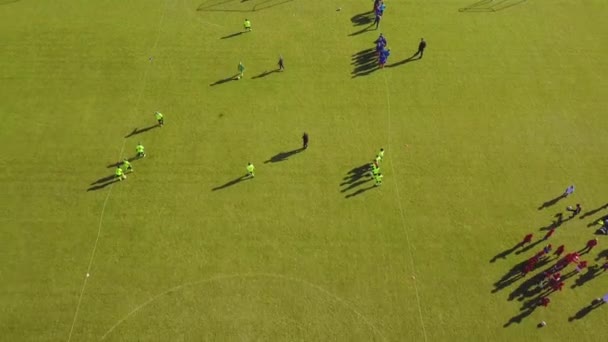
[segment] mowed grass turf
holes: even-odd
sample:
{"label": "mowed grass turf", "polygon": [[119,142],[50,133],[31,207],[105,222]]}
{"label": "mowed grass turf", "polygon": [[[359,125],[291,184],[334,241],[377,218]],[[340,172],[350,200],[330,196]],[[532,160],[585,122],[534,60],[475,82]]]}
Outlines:
{"label": "mowed grass turf", "polygon": [[[494,256],[509,249],[530,232],[540,239],[556,214],[579,201],[590,215],[565,222],[548,242],[578,251],[594,234],[590,223],[607,214],[604,155],[608,142],[603,126],[608,90],[604,81],[608,8],[603,1],[418,1],[402,3],[390,0],[379,30],[367,30],[371,1],[266,1],[144,0],[83,2],[63,0],[0,2],[1,145],[0,247],[0,335],[5,341],[240,340],[446,341],[451,340],[597,340],[608,333],[602,322],[608,306],[586,310],[591,301],[608,291],[606,273],[572,289],[578,276],[568,279],[564,290],[551,295],[551,306],[528,312],[519,309],[536,295],[523,279],[493,293],[495,282],[546,244],[490,263]],[[377,188],[365,177],[354,179],[348,172],[370,161],[381,146],[386,149],[383,186]],[[384,71],[359,64],[381,31],[387,37],[392,54]],[[148,157],[133,162],[134,172],[122,183],[96,182],[113,174],[112,163],[134,155],[137,142],[145,144]],[[540,211],[541,204],[557,196],[572,182],[578,187],[574,195]],[[423,59],[408,61],[422,36],[429,42]],[[599,246],[582,259],[595,263],[598,253],[605,255],[608,241],[601,236]],[[240,180],[248,161],[256,164],[256,179]],[[310,149],[297,152],[303,131],[310,133]],[[166,126],[153,128],[155,110],[165,113]],[[246,66],[244,80],[233,80],[239,60]],[[246,17],[253,21],[252,33],[238,34]],[[279,54],[285,58],[286,72],[274,72]],[[508,297],[525,291],[525,301]],[[505,326],[513,317],[522,321]],[[548,327],[535,328],[542,319]]]}

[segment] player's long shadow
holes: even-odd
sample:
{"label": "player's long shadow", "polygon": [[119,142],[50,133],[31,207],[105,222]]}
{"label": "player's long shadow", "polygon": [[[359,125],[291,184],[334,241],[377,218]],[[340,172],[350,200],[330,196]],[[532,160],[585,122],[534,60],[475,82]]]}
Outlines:
{"label": "player's long shadow", "polygon": [[538,240],[533,243],[532,243],[527,246],[516,252],[516,254],[520,254],[525,252],[533,248],[544,241],[546,240],[540,239],[542,240]]}
{"label": "player's long shadow", "polygon": [[587,306],[578,311],[574,316],[569,318],[568,321],[571,322],[582,319],[583,318],[592,311],[605,303],[602,299],[595,299]]}
{"label": "player's long shadow", "polygon": [[504,10],[511,7],[516,6],[523,3],[528,0],[482,0],[465,7],[459,9],[459,12],[474,13],[479,13],[496,12]]}
{"label": "player's long shadow", "polygon": [[567,218],[563,220],[563,212],[562,214],[561,212],[556,214],[553,216],[557,219],[553,221],[548,225],[539,228],[540,231],[547,231],[552,229],[553,228],[557,228],[561,226],[564,223],[570,220],[572,217]]}
{"label": "player's long shadow", "polygon": [[379,69],[377,61],[377,55],[374,49],[371,48],[360,51],[352,56],[352,60],[351,65],[354,65],[354,69],[351,74],[353,78],[368,75],[373,72]]}
{"label": "player's long shadow", "polygon": [[343,178],[344,182],[340,183],[340,187],[355,182],[365,175],[366,172],[369,172],[370,168],[370,165],[366,163],[360,166],[354,168],[349,171],[346,177]]}
{"label": "player's long shadow", "polygon": [[113,180],[105,183],[95,185],[88,188],[87,191],[94,191],[102,189],[109,185],[114,184],[112,183],[118,182],[118,179],[114,179],[114,176],[112,176]]}
{"label": "player's long shadow", "polygon": [[232,81],[236,80],[236,78],[239,74],[238,73],[223,79],[221,79],[209,85],[211,86],[215,86]]}
{"label": "player's long shadow", "polygon": [[99,179],[94,182],[93,182],[89,185],[94,185],[107,182],[112,180],[116,177],[114,175],[110,175],[110,176],[103,177]]}
{"label": "player's long shadow", "polygon": [[562,199],[566,197],[566,196],[562,194],[562,195],[547,201],[542,204],[538,209],[539,210],[550,207],[550,206],[554,205]]}
{"label": "player's long shadow", "polygon": [[410,57],[401,61],[390,64],[387,64],[386,67],[393,68],[391,67],[396,67],[407,63],[419,60],[421,58],[415,58],[417,54],[417,53]]}
{"label": "player's long shadow", "polygon": [[586,283],[592,280],[597,276],[600,274],[600,268],[598,265],[594,265],[587,268],[587,272],[580,276],[575,280],[575,284],[572,285],[571,288],[574,288],[582,286]]}
{"label": "player's long shadow", "polygon": [[355,36],[364,33],[368,31],[373,27],[374,23],[375,15],[373,11],[357,14],[350,19],[354,27],[361,26],[365,26],[364,28],[358,31],[352,33],[347,36]]}
{"label": "player's long shadow", "polygon": [[538,306],[532,305],[531,305],[519,314],[511,318],[507,323],[503,325],[504,328],[508,327],[512,324],[516,323],[518,324],[522,322],[525,318],[532,314],[537,307]]}
{"label": "player's long shadow", "polygon": [[543,297],[547,297],[553,291],[549,290],[539,294],[539,295],[525,302],[521,309],[521,313],[510,318],[508,322],[503,325],[504,329],[515,323],[519,324],[535,310],[540,305],[540,301]]}
{"label": "player's long shadow", "polygon": [[607,203],[602,206],[592,210],[584,213],[583,215],[579,217],[579,219],[583,219],[589,216],[593,215],[602,210],[608,208],[608,203]]}
{"label": "player's long shadow", "polygon": [[242,175],[244,176],[239,177],[224,184],[220,186],[213,188],[212,191],[216,191],[221,190],[239,183],[252,178],[247,175]]}
{"label": "player's long shadow", "polygon": [[604,251],[599,252],[595,259],[597,261],[608,257],[608,249],[602,250]]}
{"label": "player's long shadow", "polygon": [[252,79],[255,79],[262,78],[274,73],[279,72],[279,69],[275,69],[270,71],[265,71],[262,73],[252,77]]}
{"label": "player's long shadow", "polygon": [[[237,0],[226,0],[221,2],[213,1],[206,1],[198,6],[197,11],[216,12],[253,12],[260,11],[268,9],[294,1],[295,0],[270,0],[256,1],[252,0],[246,1],[241,0],[239,3],[251,3],[251,7],[243,9],[234,8],[234,7],[230,8],[227,6],[233,6],[233,5],[229,5],[223,6],[225,4],[236,1]],[[234,5],[235,6],[240,6],[238,5]]]}
{"label": "player's long shadow", "polygon": [[90,184],[91,186],[87,189],[87,193],[89,191],[93,191],[101,189],[105,187],[118,181],[118,179],[114,176],[116,175],[108,175],[110,176],[103,177]]}
{"label": "player's long shadow", "polygon": [[592,220],[588,225],[587,223],[587,227],[592,227],[598,225],[598,221],[605,222],[606,219],[608,219],[608,215],[605,215],[597,219]]}
{"label": "player's long shadow", "polygon": [[523,277],[522,271],[524,266],[527,262],[527,259],[514,266],[499,280],[494,284],[494,289],[490,292],[495,293],[509,286],[515,282]]}
{"label": "player's long shadow", "polygon": [[300,152],[304,150],[303,148],[300,148],[285,152],[281,152],[273,156],[268,160],[264,161],[265,165],[267,163],[275,163],[287,160],[289,157]]}
{"label": "player's long shadow", "polygon": [[[118,161],[118,162],[110,164],[107,165],[107,168],[115,168],[121,165],[122,165],[122,161]],[[129,162],[133,162],[140,159],[136,156],[134,156],[127,159]]]}
{"label": "player's long shadow", "polygon": [[375,15],[374,11],[367,11],[369,12],[360,13],[353,16],[350,20],[352,22],[353,26],[361,26],[373,24],[374,18],[375,20]]}
{"label": "player's long shadow", "polygon": [[134,128],[134,130],[132,132],[125,136],[125,138],[127,138],[143,133],[156,128],[161,127],[157,124],[140,129],[136,128]]}
{"label": "player's long shadow", "polygon": [[235,37],[240,35],[244,33],[244,32],[240,31],[242,32],[238,32],[224,36],[219,39],[227,39]]}
{"label": "player's long shadow", "polygon": [[509,255],[522,246],[522,242],[518,242],[518,243],[514,245],[514,246],[503,251],[494,256],[490,261],[490,263],[492,263],[496,262],[497,259],[504,259]]}
{"label": "player's long shadow", "polygon": [[[531,297],[538,293],[539,291],[543,291],[537,285],[540,281],[544,279],[544,273],[549,271],[555,267],[556,264],[549,267],[532,276],[522,283],[514,290],[509,294],[508,300],[511,301],[517,298],[520,300]],[[547,257],[536,264],[535,271],[543,267],[556,259],[551,259]],[[562,277],[562,281],[565,281],[564,277]]]}
{"label": "player's long shadow", "polygon": [[347,36],[354,36],[359,35],[368,31],[372,29],[373,25],[373,23],[369,25],[358,31],[352,33]]}

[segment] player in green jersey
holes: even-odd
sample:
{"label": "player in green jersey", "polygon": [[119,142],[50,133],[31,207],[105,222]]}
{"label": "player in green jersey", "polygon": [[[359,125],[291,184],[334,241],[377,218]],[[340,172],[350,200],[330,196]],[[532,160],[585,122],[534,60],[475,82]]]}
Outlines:
{"label": "player in green jersey", "polygon": [[255,173],[255,168],[253,164],[252,163],[248,163],[247,167],[246,167],[248,175],[253,178],[255,176],[254,171]]}
{"label": "player in green jersey", "polygon": [[116,170],[115,171],[115,179],[116,177],[119,181],[123,181],[121,180],[126,179],[126,176],[123,171],[120,167],[121,166],[117,166]]}
{"label": "player in green jersey", "polygon": [[377,173],[379,174],[375,175],[374,180],[375,178],[375,186],[379,186],[382,185],[382,181],[383,175],[381,173]]}
{"label": "player in green jersey", "polygon": [[131,164],[128,159],[124,158],[122,162],[122,166],[120,168],[125,172],[130,171],[128,172],[133,172],[134,170]]}
{"label": "player in green jersey", "polygon": [[378,154],[378,156],[380,159],[380,161],[382,161],[384,157],[384,154],[385,152],[383,148],[380,148],[380,150]]}
{"label": "player in green jersey", "polygon": [[136,156],[139,158],[145,157],[146,156],[144,147],[141,143],[138,143],[137,147],[136,145]]}
{"label": "player in green jersey", "polygon": [[164,118],[163,114],[157,111],[156,113],[155,111],[155,117],[157,121],[159,126],[162,127],[164,124]]}
{"label": "player in green jersey", "polygon": [[242,62],[239,62],[239,64],[237,68],[239,72],[239,77],[238,75],[237,79],[241,79],[244,75],[245,68]]}

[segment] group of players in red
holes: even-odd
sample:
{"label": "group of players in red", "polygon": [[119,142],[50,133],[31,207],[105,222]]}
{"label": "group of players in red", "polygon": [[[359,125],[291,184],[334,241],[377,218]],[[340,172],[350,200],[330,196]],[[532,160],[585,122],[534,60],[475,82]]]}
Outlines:
{"label": "group of players in red", "polygon": [[[549,285],[550,292],[561,291],[564,285],[561,273],[566,267],[572,264],[575,265],[575,269],[568,273],[567,276],[582,272],[588,266],[588,262],[584,260],[580,260],[581,255],[590,252],[598,243],[598,238],[588,240],[585,247],[579,251],[566,254],[562,259],[561,257],[565,250],[565,245],[560,245],[553,253],[558,259],[555,265],[543,273],[543,277],[538,286],[544,289]],[[525,263],[521,272],[522,276],[526,276],[530,272],[534,270],[541,261],[546,261],[550,256],[552,249],[552,245],[548,244]],[[527,234],[520,243],[522,247],[532,242],[533,234]],[[550,301],[547,295],[540,297],[539,305],[547,307]],[[608,271],[608,258],[607,256],[601,268],[604,271]],[[545,236],[543,240],[548,239],[556,229],[552,228]]]}

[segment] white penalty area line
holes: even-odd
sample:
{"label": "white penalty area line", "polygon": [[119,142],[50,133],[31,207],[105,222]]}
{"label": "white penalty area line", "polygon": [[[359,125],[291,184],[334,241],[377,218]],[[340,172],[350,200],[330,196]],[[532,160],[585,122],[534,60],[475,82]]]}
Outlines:
{"label": "white penalty area line", "polygon": [[[425,342],[428,340],[421,308],[421,302],[416,278],[415,277],[417,274],[414,259],[413,251],[408,229],[405,219],[405,211],[402,204],[398,183],[397,185],[397,177],[394,177],[395,186],[394,187],[400,212],[402,227],[405,233],[412,271],[414,274],[413,284],[414,286],[416,299],[420,322],[424,339]],[[389,88],[386,73],[383,74],[384,79],[386,96],[387,106],[388,146],[389,154],[391,150],[390,146],[391,136],[391,110]],[[396,175],[394,165],[389,157],[389,161],[393,175]]]}
{"label": "white penalty area line", "polygon": [[[83,298],[94,260],[97,248],[101,235],[106,208],[113,188],[114,183],[109,185],[109,189],[102,206],[102,208],[99,219],[97,234],[89,260],[84,280],[82,285],[74,315],[68,335],[67,342],[70,342],[73,335],[75,325],[77,321],[79,310],[81,306]],[[133,109],[134,114],[137,114],[138,108],[143,97],[147,82],[148,75],[151,68],[148,66],[145,71],[143,77],[143,82],[142,87],[134,106]],[[160,19],[158,25],[156,38],[152,48],[150,51],[153,52],[156,48],[158,44],[166,11],[167,1],[165,1]],[[119,161],[123,154],[125,149],[127,138],[124,138],[119,154]]]}

